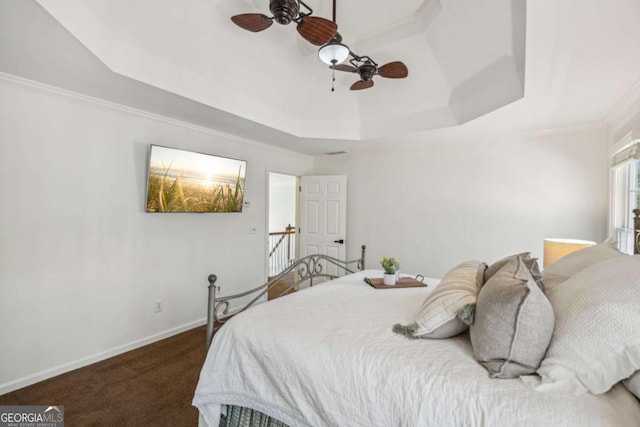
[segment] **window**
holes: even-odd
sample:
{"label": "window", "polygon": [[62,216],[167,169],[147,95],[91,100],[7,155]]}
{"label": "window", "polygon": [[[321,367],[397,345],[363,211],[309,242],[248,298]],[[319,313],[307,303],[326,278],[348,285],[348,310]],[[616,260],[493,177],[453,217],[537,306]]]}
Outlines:
{"label": "window", "polygon": [[633,233],[634,227],[634,215],[632,211],[640,208],[640,132],[633,132],[616,145],[611,158],[611,166],[610,225],[612,234],[617,237],[619,250],[632,255],[634,246],[634,237]]}

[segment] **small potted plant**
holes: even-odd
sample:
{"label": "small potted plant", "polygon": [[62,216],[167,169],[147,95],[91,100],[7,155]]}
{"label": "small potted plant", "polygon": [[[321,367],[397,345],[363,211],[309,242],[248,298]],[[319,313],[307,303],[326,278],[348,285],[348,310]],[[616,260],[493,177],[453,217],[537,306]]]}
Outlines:
{"label": "small potted plant", "polygon": [[381,264],[385,272],[383,278],[383,283],[386,285],[395,285],[397,278],[397,273],[400,267],[400,263],[398,259],[384,256],[381,260]]}

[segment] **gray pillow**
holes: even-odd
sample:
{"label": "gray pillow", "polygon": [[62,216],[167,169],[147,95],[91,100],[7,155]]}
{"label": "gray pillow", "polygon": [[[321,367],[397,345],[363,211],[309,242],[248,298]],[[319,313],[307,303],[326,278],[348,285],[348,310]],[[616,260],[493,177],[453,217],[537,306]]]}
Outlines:
{"label": "gray pillow", "polygon": [[523,252],[523,253],[512,255],[501,259],[493,263],[485,270],[484,279],[485,283],[509,261],[519,257],[523,259],[525,265],[531,274],[535,282],[544,290],[542,276],[538,265],[537,258],[530,258],[530,252]]}
{"label": "gray pillow", "polygon": [[530,257],[530,252],[525,252],[517,254],[508,256],[501,259],[495,262],[488,266],[484,273],[484,281],[485,283],[506,264],[510,261],[519,257],[525,259]]}
{"label": "gray pillow", "polygon": [[552,306],[533,278],[521,255],[508,260],[498,271],[494,273],[481,289],[476,305],[475,320],[470,329],[471,342],[476,359],[488,370],[491,378],[512,378],[536,372],[550,343],[554,326],[554,315]]}

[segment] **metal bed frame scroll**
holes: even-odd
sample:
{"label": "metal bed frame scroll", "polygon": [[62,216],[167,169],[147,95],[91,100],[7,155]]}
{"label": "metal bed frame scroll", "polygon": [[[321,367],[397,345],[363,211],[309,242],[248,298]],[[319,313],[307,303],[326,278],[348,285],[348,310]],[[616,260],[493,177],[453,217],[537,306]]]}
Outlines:
{"label": "metal bed frame scroll", "polygon": [[[227,296],[216,296],[221,289],[216,283],[218,278],[214,273],[208,276],[209,283],[208,288],[207,337],[207,348],[209,348],[215,331],[230,318],[229,311],[230,301],[235,299],[244,297],[254,293],[259,292],[253,299],[234,314],[238,314],[252,306],[264,296],[270,290],[282,282],[284,278],[292,272],[297,272],[295,281],[276,296],[279,297],[288,293],[293,289],[301,284],[308,282],[309,286],[313,286],[315,278],[336,279],[338,275],[328,273],[323,266],[329,264],[338,267],[338,273],[352,273],[365,270],[365,263],[366,245],[361,245],[361,258],[349,261],[344,261],[327,255],[319,254],[308,255],[296,261],[268,282],[244,292]],[[222,317],[217,316],[220,311]]]}

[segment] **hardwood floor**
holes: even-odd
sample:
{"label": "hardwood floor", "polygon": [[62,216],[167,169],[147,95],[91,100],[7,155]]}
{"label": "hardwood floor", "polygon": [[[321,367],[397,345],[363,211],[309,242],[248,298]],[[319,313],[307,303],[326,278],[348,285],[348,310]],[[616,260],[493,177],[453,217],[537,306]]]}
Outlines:
{"label": "hardwood floor", "polygon": [[[268,300],[276,299],[280,294],[282,292],[295,282],[295,272],[291,272],[282,279],[280,283],[268,291]],[[295,292],[295,290],[291,290],[290,293]],[[271,277],[268,279],[271,280]]]}
{"label": "hardwood floor", "polygon": [[206,328],[202,326],[123,354],[58,376],[4,395],[0,395],[0,405],[64,405],[66,426],[198,426],[198,411],[190,405],[206,353],[205,332]]}

